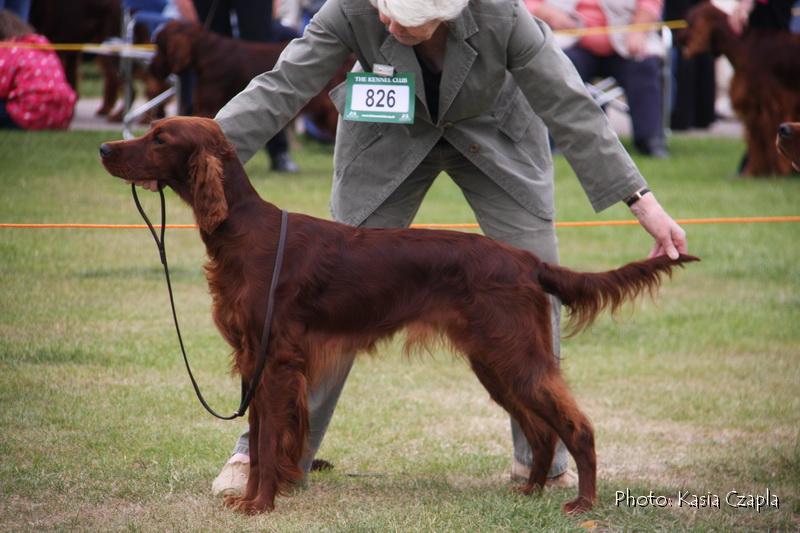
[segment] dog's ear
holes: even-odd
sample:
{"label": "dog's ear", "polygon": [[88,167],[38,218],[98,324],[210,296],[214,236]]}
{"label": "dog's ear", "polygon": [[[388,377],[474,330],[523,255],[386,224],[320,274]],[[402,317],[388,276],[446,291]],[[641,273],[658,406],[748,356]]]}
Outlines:
{"label": "dog's ear", "polygon": [[206,149],[201,148],[194,153],[189,162],[189,167],[192,178],[192,185],[193,207],[198,224],[203,232],[210,234],[228,217],[228,206],[225,196],[223,180],[223,165],[221,160]]}
{"label": "dog's ear", "polygon": [[167,40],[165,50],[166,56],[172,73],[180,73],[189,67],[191,63],[192,53],[192,47],[191,42],[188,36],[182,33],[176,33]]}

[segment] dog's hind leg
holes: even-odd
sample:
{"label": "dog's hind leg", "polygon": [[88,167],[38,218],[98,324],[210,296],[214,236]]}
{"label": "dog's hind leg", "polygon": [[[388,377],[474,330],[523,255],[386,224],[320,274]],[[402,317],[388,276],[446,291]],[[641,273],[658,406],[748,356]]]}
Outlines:
{"label": "dog's hind leg", "polygon": [[[575,460],[579,476],[579,497],[564,506],[564,511],[571,514],[589,510],[593,505],[596,495],[596,462],[593,431],[590,423],[577,406],[557,367],[553,364],[549,332],[543,331],[531,336],[531,342],[518,342],[516,351],[511,344],[505,347],[484,343],[480,359],[477,363],[470,357],[473,367],[489,369],[495,377],[487,388],[503,391],[508,399],[507,404],[520,407],[508,409],[523,428],[534,453],[541,457],[528,479],[532,490],[547,474],[540,469],[549,467],[553,452],[549,445],[554,442],[550,435],[535,424],[538,418],[560,437]],[[547,447],[540,443],[546,434]],[[542,450],[548,450],[546,456]]]}
{"label": "dog's hind leg", "polygon": [[579,477],[579,494],[576,499],[565,504],[564,511],[570,514],[590,510],[596,498],[596,461],[593,429],[588,419],[579,409],[561,376],[556,371],[542,376],[529,394],[521,394],[521,400],[527,403],[534,412],[554,429],[576,461]]}
{"label": "dog's hind leg", "polygon": [[490,367],[481,362],[481,358],[475,357],[469,357],[471,366],[479,380],[489,393],[491,398],[508,412],[519,424],[530,446],[533,457],[532,465],[528,481],[521,489],[522,493],[529,494],[544,487],[553,458],[556,444],[556,434],[545,422],[523,404],[514,400],[513,395]]}
{"label": "dog's hind leg", "polygon": [[[550,470],[555,453],[557,442],[557,435],[550,426],[533,412],[522,407],[532,427],[526,434],[533,455],[531,469],[527,484],[521,489],[525,495],[543,489],[547,480],[547,475]],[[524,425],[520,424],[526,432]],[[533,438],[528,434],[533,433]]]}

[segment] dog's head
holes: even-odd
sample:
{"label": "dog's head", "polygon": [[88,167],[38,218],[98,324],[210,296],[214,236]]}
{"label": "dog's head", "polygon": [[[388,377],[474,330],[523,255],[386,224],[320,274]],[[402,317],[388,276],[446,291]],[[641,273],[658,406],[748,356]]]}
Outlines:
{"label": "dog's head", "polygon": [[794,122],[792,123],[784,123],[779,126],[776,141],[776,145],[779,152],[791,162],[793,167],[796,171],[800,172],[800,122]]}
{"label": "dog's head", "polygon": [[720,54],[716,42],[720,37],[722,32],[731,31],[727,14],[709,2],[703,2],[692,8],[686,15],[687,28],[681,32],[678,41],[682,48],[684,57],[691,58],[701,53],[710,51],[715,55]]}
{"label": "dog's head", "polygon": [[228,217],[228,207],[224,191],[223,170],[225,161],[236,158],[234,150],[215,121],[211,119],[195,117],[174,117],[154,122],[146,134],[136,139],[103,143],[100,147],[101,161],[110,174],[126,180],[155,180],[159,187],[170,186],[188,203],[193,207],[198,224],[203,231],[210,234]]}
{"label": "dog's head", "polygon": [[149,65],[149,72],[154,76],[160,79],[164,79],[171,74],[181,73],[191,66],[193,58],[193,44],[202,29],[198,24],[178,21],[170,21],[160,28],[155,36],[156,52]]}

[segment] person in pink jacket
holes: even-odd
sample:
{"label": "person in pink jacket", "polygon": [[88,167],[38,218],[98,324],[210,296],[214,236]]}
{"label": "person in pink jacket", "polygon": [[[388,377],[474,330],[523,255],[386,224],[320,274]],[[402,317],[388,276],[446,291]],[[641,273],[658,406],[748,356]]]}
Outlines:
{"label": "person in pink jacket", "polygon": [[0,48],[0,128],[19,128],[27,130],[50,129],[64,129],[68,127],[71,120],[77,95],[66,81],[62,65],[52,48],[31,47],[27,44],[44,45],[50,44],[46,38],[35,33],[31,27],[8,10],[0,10],[0,38],[3,42]]}

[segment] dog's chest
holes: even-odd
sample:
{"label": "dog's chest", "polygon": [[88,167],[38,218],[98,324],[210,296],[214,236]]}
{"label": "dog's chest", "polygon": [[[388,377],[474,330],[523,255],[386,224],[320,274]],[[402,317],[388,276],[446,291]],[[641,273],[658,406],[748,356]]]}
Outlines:
{"label": "dog's chest", "polygon": [[228,343],[237,351],[244,349],[247,343],[245,337],[248,324],[253,319],[249,316],[253,313],[249,295],[248,285],[240,269],[225,268],[224,262],[211,261],[206,266],[206,271],[209,288],[212,296],[212,316],[217,327]]}

